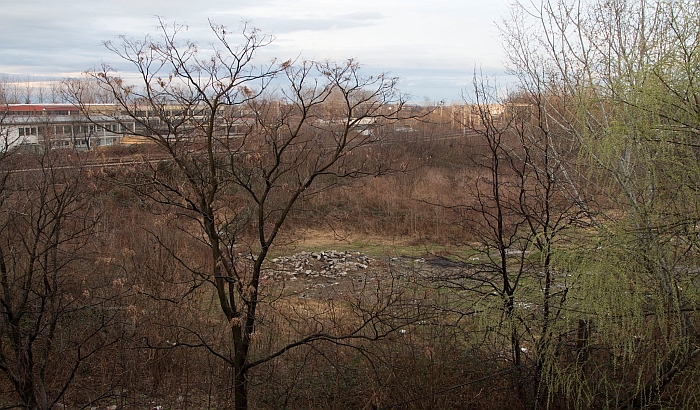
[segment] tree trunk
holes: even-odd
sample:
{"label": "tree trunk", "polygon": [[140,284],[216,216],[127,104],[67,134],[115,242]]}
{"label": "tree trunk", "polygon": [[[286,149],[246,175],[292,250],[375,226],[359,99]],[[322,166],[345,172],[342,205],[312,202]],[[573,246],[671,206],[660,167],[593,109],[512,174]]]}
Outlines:
{"label": "tree trunk", "polygon": [[29,410],[34,410],[38,409],[38,404],[34,393],[33,384],[30,378],[29,380],[23,380],[20,393],[20,399],[22,403],[22,408]]}
{"label": "tree trunk", "polygon": [[247,360],[248,348],[245,337],[245,329],[238,326],[232,326],[232,339],[234,347],[233,368],[234,400],[234,410],[248,410],[248,405],[247,389],[248,387],[248,375]]}
{"label": "tree trunk", "polygon": [[247,369],[242,369],[237,360],[234,369],[234,410],[247,410],[248,408],[247,387],[248,389]]}

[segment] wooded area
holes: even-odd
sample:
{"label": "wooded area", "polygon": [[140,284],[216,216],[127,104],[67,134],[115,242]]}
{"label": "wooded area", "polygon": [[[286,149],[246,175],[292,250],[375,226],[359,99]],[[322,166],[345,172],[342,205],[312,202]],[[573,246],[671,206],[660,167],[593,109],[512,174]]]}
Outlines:
{"label": "wooded area", "polygon": [[[161,21],[160,33],[143,39],[123,39],[105,44],[139,79],[130,83],[106,63],[86,73],[87,79],[65,81],[60,94],[91,118],[96,103],[110,103],[113,123],[139,124],[122,132],[144,143],[77,152],[59,149],[14,149],[8,140],[12,116],[0,111],[0,252],[0,409],[86,408],[105,409],[297,409],[631,409],[700,408],[699,258],[700,224],[700,3],[691,0],[625,1],[545,0],[539,4],[518,3],[500,26],[516,84],[507,90],[475,72],[468,115],[447,116],[440,107],[410,106],[391,75],[367,75],[357,62],[272,61],[261,66],[255,55],[272,40],[247,27],[240,34],[212,24],[213,46],[185,42],[184,27]],[[24,99],[5,82],[0,98],[4,106]],[[124,160],[122,166],[105,166],[105,158]]]}

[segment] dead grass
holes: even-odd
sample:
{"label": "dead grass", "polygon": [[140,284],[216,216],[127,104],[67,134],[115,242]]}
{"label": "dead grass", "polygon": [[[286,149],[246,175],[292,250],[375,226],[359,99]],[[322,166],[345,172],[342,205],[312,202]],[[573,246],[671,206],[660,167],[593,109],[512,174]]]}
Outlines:
{"label": "dead grass", "polygon": [[469,258],[470,254],[469,247],[458,244],[448,244],[436,243],[429,238],[370,235],[359,233],[342,232],[330,230],[308,229],[303,231],[296,231],[293,239],[288,233],[279,243],[271,257],[293,254],[303,251],[312,252],[328,250],[347,251],[356,251],[377,259],[386,259],[396,257],[419,257],[438,256],[460,258]]}

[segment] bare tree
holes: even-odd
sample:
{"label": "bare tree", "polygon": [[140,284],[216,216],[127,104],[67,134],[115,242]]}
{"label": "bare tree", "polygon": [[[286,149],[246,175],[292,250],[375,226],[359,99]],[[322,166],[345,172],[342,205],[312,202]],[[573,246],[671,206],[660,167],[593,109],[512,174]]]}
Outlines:
{"label": "bare tree", "polygon": [[[509,357],[513,366],[519,369],[523,364],[522,341],[523,337],[516,306],[516,294],[519,294],[523,276],[527,276],[526,255],[530,252],[534,234],[527,229],[527,220],[517,205],[524,188],[516,175],[524,175],[526,164],[519,156],[522,151],[512,143],[515,139],[513,131],[518,127],[519,118],[506,115],[500,100],[495,94],[495,87],[490,87],[485,80],[474,78],[476,122],[468,125],[486,147],[483,157],[470,158],[477,166],[477,176],[469,187],[475,203],[458,205],[455,210],[462,215],[465,228],[476,238],[479,244],[478,250],[481,261],[472,276],[487,287],[476,286],[476,291],[488,294],[493,291],[497,296],[503,316],[499,320],[499,327],[504,325],[510,344]],[[527,402],[524,381],[521,376],[517,381],[518,395],[523,403]]]}
{"label": "bare tree", "polygon": [[[513,7],[513,17],[504,23],[504,37],[513,73],[519,77],[522,87],[532,95],[539,95],[544,118],[564,131],[580,148],[580,158],[589,164],[584,175],[600,187],[597,241],[584,242],[589,248],[581,268],[587,273],[580,285],[591,302],[581,316],[582,323],[612,311],[621,312],[615,321],[597,326],[598,351],[616,352],[613,346],[626,343],[635,344],[635,355],[621,355],[627,359],[608,366],[599,366],[606,358],[588,357],[598,372],[586,372],[574,366],[560,372],[559,381],[563,386],[576,377],[579,399],[585,405],[639,408],[662,403],[669,394],[673,379],[681,375],[692,379],[688,369],[698,364],[698,335],[691,318],[697,306],[696,294],[686,292],[693,276],[688,267],[697,265],[697,248],[678,244],[695,243],[696,210],[697,196],[697,134],[694,130],[697,117],[697,71],[693,68],[698,54],[697,3],[688,1],[592,1],[547,0],[535,4],[522,2]],[[586,203],[584,194],[578,196],[580,203]]]}
{"label": "bare tree", "polygon": [[447,287],[460,291],[451,297],[470,304],[467,312],[446,308],[460,323],[465,316],[480,316],[486,325],[479,337],[493,341],[491,357],[506,357],[512,368],[502,376],[512,378],[521,405],[527,408],[547,405],[550,398],[546,381],[552,365],[562,348],[559,329],[562,310],[568,292],[567,277],[557,256],[558,251],[569,244],[563,233],[583,223],[585,214],[572,195],[564,164],[571,167],[575,149],[568,145],[565,132],[548,123],[542,114],[537,95],[523,93],[499,98],[497,87],[487,79],[475,76],[470,120],[464,124],[478,149],[464,154],[470,165],[470,174],[460,185],[468,192],[461,203],[442,203],[438,205],[454,212],[467,234],[474,242],[469,263],[461,269],[448,269],[431,277],[432,286]]}
{"label": "bare tree", "polygon": [[33,170],[15,170],[21,164],[10,155],[2,159],[0,187],[0,372],[12,385],[16,400],[3,399],[1,403],[29,409],[50,409],[63,400],[84,405],[91,399],[73,397],[71,389],[98,352],[117,339],[109,331],[118,310],[110,310],[112,303],[102,278],[91,275],[92,264],[86,266],[85,261],[101,212],[95,203],[84,174],[60,160],[56,155],[22,155],[21,165]]}
{"label": "bare tree", "polygon": [[35,92],[34,87],[34,79],[30,76],[26,76],[23,81],[23,89],[24,87],[23,98],[25,100],[21,101],[25,104],[31,104],[33,100],[33,96]]}
{"label": "bare tree", "polygon": [[20,83],[19,79],[13,76],[5,74],[0,74],[0,103],[5,104],[16,104],[21,102],[22,96],[21,97]]}
{"label": "bare tree", "polygon": [[62,81],[52,80],[49,84],[50,102],[55,104],[62,102]]}
{"label": "bare tree", "polygon": [[2,88],[0,91],[0,155],[3,157],[8,155],[14,142],[14,138],[11,139],[10,134],[10,125],[11,119],[8,105],[5,101]]}
{"label": "bare tree", "polygon": [[[347,305],[354,316],[343,325],[328,327],[334,314],[327,310],[329,321],[321,320],[318,312],[312,314],[304,326],[290,319],[298,328],[294,337],[276,338],[267,348],[251,352],[261,326],[258,320],[264,305],[269,314],[279,296],[264,292],[262,275],[268,254],[281,235],[287,219],[300,199],[332,186],[341,178],[377,175],[389,170],[391,163],[372,147],[383,122],[392,121],[401,116],[404,99],[395,88],[397,79],[383,75],[363,76],[357,63],[351,60],[341,64],[312,62],[252,65],[256,51],[271,41],[254,30],[243,29],[241,46],[231,45],[226,27],[210,25],[217,41],[211,54],[203,56],[196,44],[177,42],[183,26],[161,24],[160,39],[124,40],[119,44],[107,43],[108,48],[133,65],[141,79],[141,85],[129,85],[106,66],[88,74],[117,101],[119,112],[114,118],[136,120],[141,128],[124,132],[144,136],[161,148],[167,162],[143,167],[133,187],[143,196],[165,206],[168,217],[177,219],[179,227],[208,252],[206,260],[188,259],[169,247],[170,254],[193,274],[192,289],[208,284],[213,287],[230,332],[230,343],[221,349],[194,331],[195,341],[179,340],[176,345],[202,346],[231,366],[234,390],[234,409],[247,409],[250,370],[274,359],[293,348],[322,340],[344,344],[356,339],[379,339],[396,330],[397,323],[415,319],[415,313],[396,285],[377,290],[373,297]],[[79,86],[72,89],[75,102],[82,104]]]}

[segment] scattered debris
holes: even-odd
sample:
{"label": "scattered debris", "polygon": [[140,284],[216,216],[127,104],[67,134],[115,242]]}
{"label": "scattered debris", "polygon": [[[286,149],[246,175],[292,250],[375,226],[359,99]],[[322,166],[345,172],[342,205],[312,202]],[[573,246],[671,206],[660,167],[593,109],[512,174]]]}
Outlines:
{"label": "scattered debris", "polygon": [[301,278],[328,278],[335,279],[344,277],[351,273],[368,269],[374,260],[358,252],[354,252],[329,250],[330,251],[312,252],[303,251],[295,255],[278,257],[271,260],[271,265],[264,269],[263,277],[266,279],[275,280],[287,279],[294,280]]}

